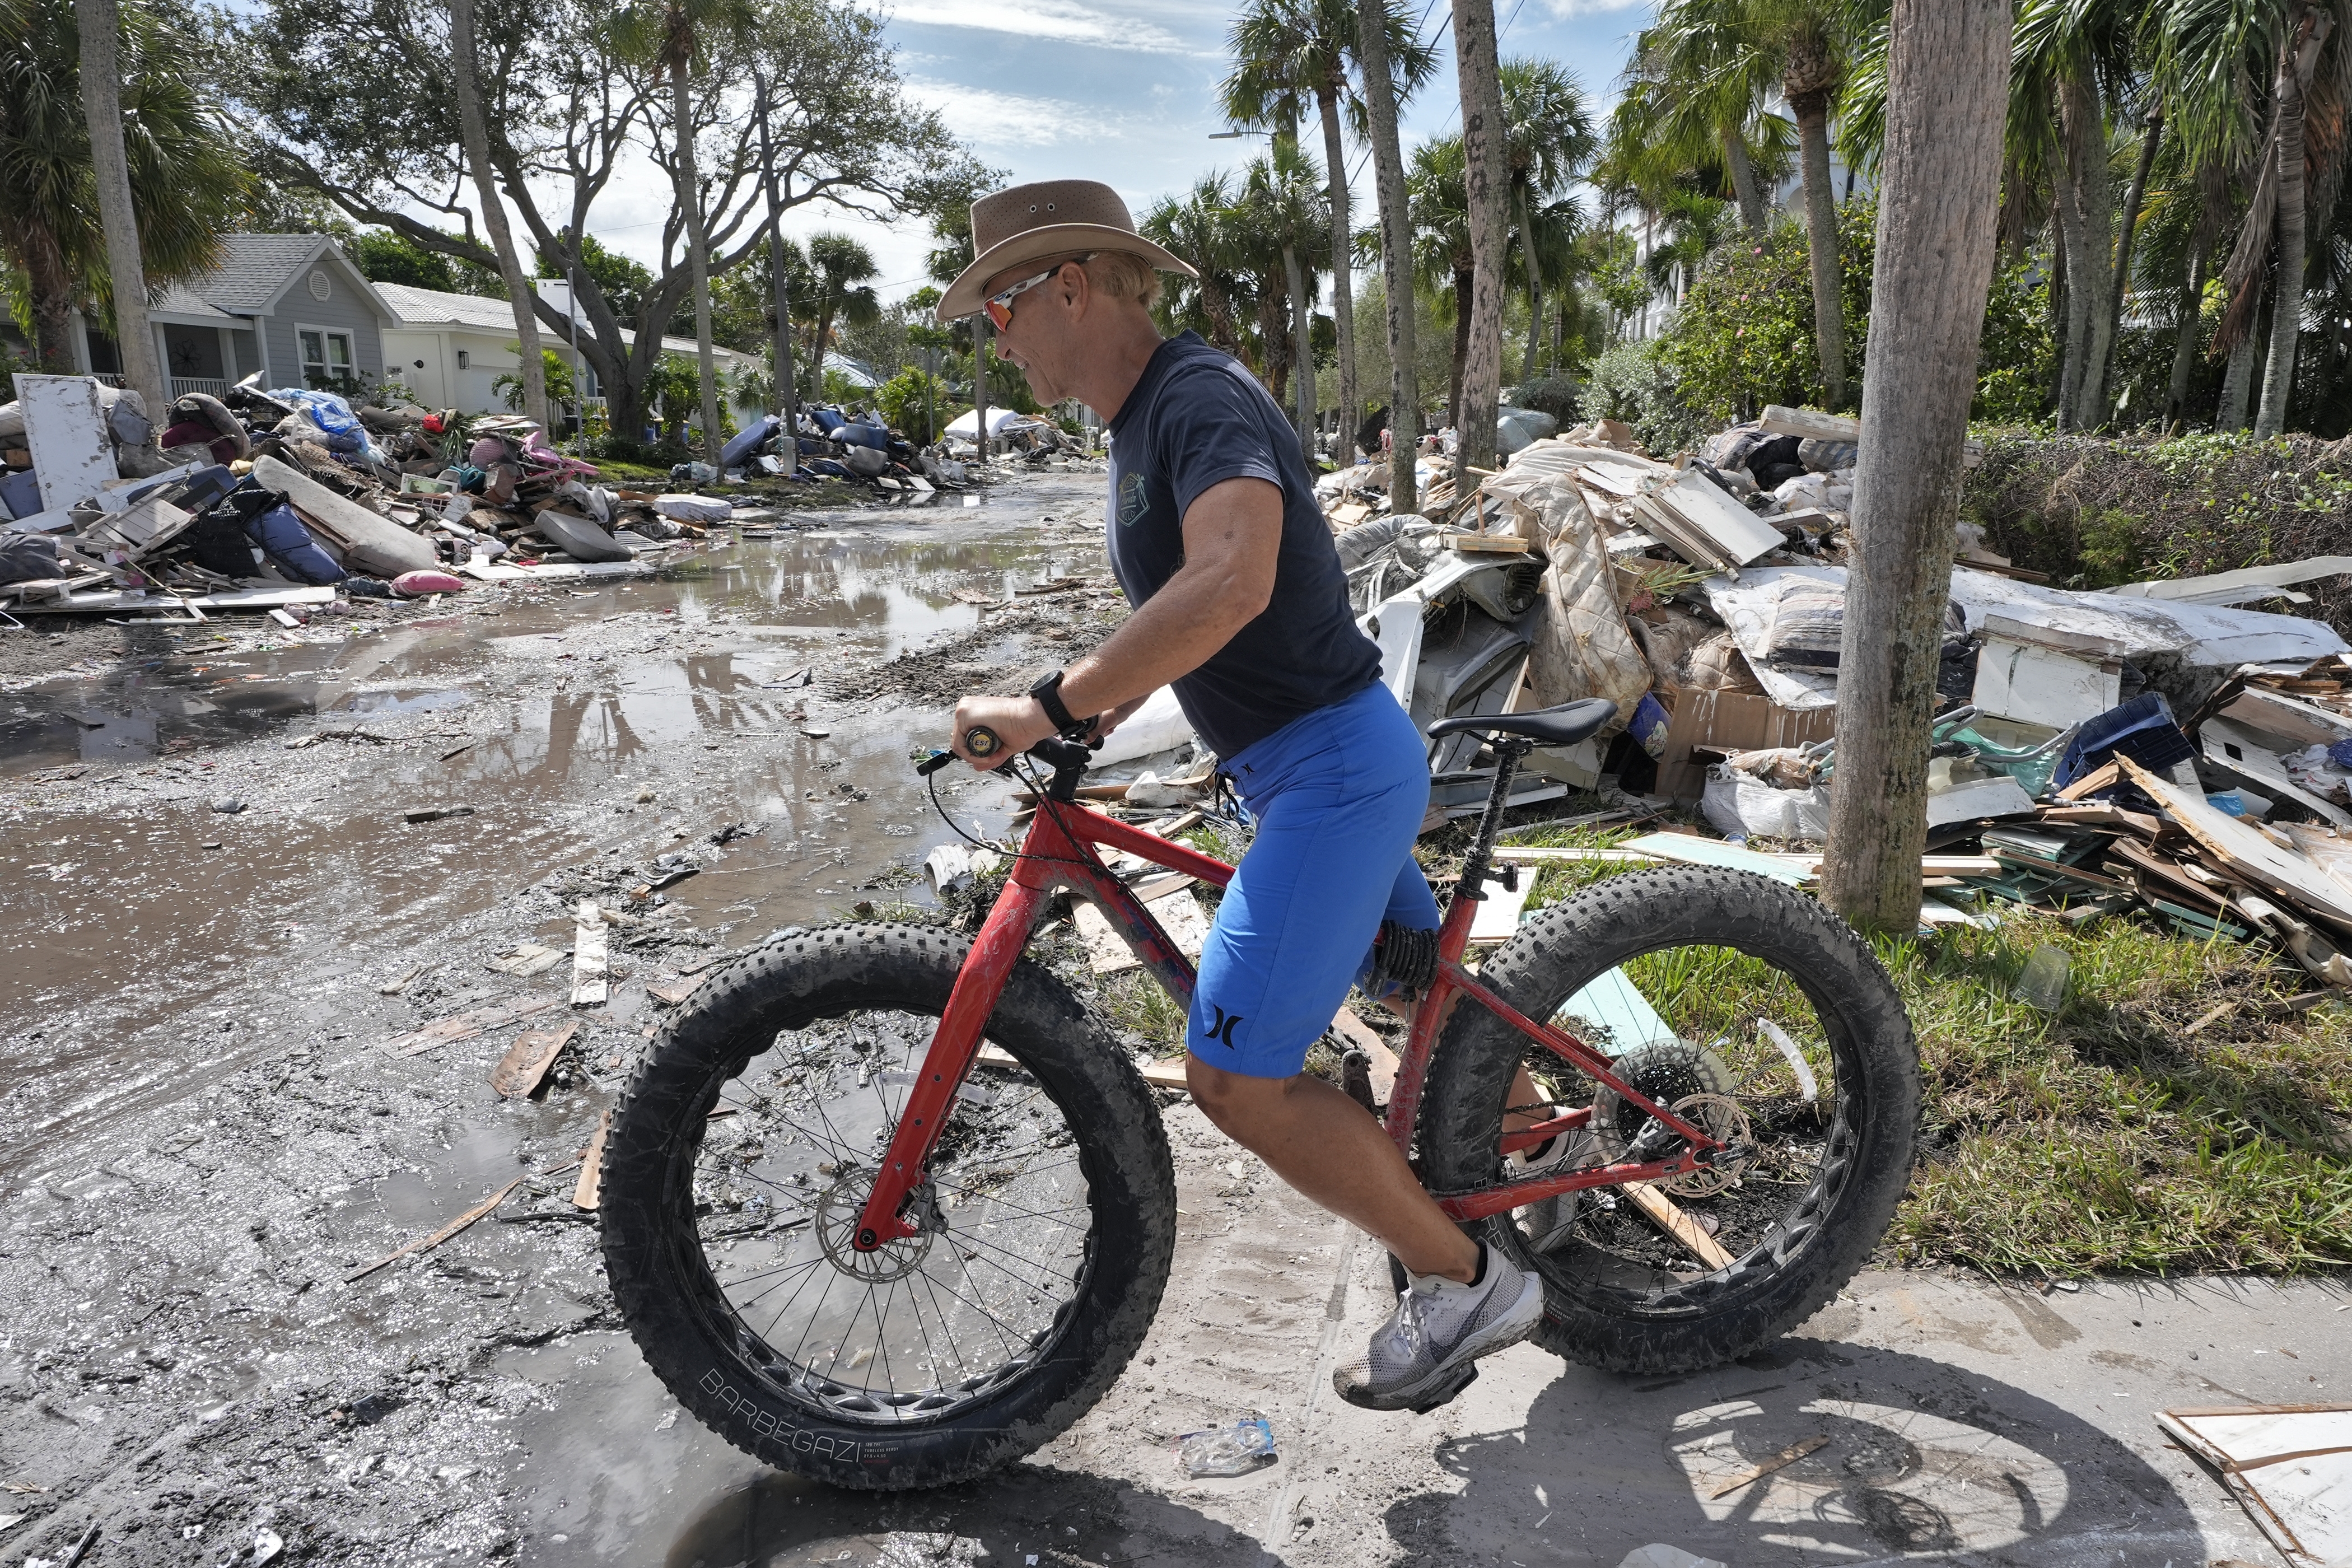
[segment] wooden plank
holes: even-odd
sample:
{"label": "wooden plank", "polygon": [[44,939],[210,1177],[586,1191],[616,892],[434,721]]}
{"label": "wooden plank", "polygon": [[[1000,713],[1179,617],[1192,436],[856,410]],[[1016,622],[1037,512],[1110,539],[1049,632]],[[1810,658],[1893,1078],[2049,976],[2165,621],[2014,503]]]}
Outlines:
{"label": "wooden plank", "polygon": [[1729,1267],[1736,1260],[1699,1225],[1686,1215],[1664,1194],[1647,1183],[1625,1183],[1620,1189],[1654,1224],[1685,1247],[1711,1271]]}
{"label": "wooden plank", "polygon": [[1816,1435],[1791,1444],[1719,1486],[1710,1495],[1710,1500],[1719,1500],[1771,1474],[1827,1445],[1831,1439],[1825,1435]]}
{"label": "wooden plank", "polygon": [[1444,545],[1461,552],[1524,554],[1531,552],[1532,547],[1528,541],[1516,536],[1449,531],[1441,536]]}
{"label": "wooden plank", "polygon": [[577,1209],[593,1212],[598,1208],[601,1197],[601,1164],[613,1114],[609,1109],[602,1116],[589,1143],[581,1156],[579,1176],[571,1200]]}
{"label": "wooden plank", "polygon": [[[1862,427],[1859,418],[1769,404],[1758,422],[1767,434],[1858,443]],[[1972,467],[1981,458],[1984,449],[1982,442],[1971,438],[1964,444],[1964,466]]]}
{"label": "wooden plank", "polygon": [[2210,805],[2201,796],[2182,789],[2126,759],[2120,759],[2126,774],[2162,805],[2200,844],[2232,871],[2341,928],[2352,929],[2352,896],[2307,858],[2277,844],[2253,827]]}
{"label": "wooden plank", "polygon": [[1353,1047],[1364,1051],[1370,1060],[1370,1077],[1376,1103],[1385,1103],[1389,1099],[1401,1062],[1381,1036],[1344,1004],[1333,1017],[1332,1026]]}
{"label": "wooden plank", "polygon": [[582,900],[575,911],[573,983],[570,1001],[573,1006],[599,1005],[608,1001],[609,990],[605,923],[593,900]]}
{"label": "wooden plank", "polygon": [[2123,783],[2123,775],[2116,762],[2111,761],[2055,792],[2055,798],[2060,801],[2073,802]]}
{"label": "wooden plank", "polygon": [[1536,878],[1533,874],[1518,877],[1517,889],[1489,881],[1483,889],[1485,898],[1479,901],[1467,939],[1472,944],[1499,943],[1507,941],[1516,932]]}
{"label": "wooden plank", "polygon": [[541,1012],[557,1005],[557,997],[538,995],[512,1005],[494,1005],[434,1021],[418,1029],[388,1040],[381,1048],[385,1054],[397,1058],[414,1057],[457,1040],[475,1037],[488,1028]]}
{"label": "wooden plank", "polygon": [[526,1097],[538,1091],[556,1058],[580,1028],[577,1021],[568,1021],[556,1029],[520,1034],[489,1076],[489,1083],[501,1095],[509,1099]]}
{"label": "wooden plank", "polygon": [[481,1203],[436,1232],[414,1241],[374,1261],[344,1275],[344,1284],[352,1283],[406,1256],[436,1247],[495,1211],[526,1179],[518,1177],[492,1194]]}

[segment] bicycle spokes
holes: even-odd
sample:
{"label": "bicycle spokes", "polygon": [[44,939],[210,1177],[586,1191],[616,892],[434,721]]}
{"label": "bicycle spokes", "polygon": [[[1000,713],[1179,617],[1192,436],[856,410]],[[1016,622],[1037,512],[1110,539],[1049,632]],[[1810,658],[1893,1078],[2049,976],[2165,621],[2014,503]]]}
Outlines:
{"label": "bicycle spokes", "polygon": [[1064,1115],[1023,1068],[996,1062],[961,1086],[935,1146],[929,1171],[904,1211],[914,1234],[863,1250],[853,1244],[879,1161],[920,1069],[937,1020],[918,1014],[858,1012],[787,1032],[724,1086],[708,1123],[696,1169],[697,1230],[712,1276],[761,1361],[798,1395],[847,1418],[886,1423],[939,1415],[982,1395],[1049,1346],[1086,1271],[1092,1221],[1073,1135]]}

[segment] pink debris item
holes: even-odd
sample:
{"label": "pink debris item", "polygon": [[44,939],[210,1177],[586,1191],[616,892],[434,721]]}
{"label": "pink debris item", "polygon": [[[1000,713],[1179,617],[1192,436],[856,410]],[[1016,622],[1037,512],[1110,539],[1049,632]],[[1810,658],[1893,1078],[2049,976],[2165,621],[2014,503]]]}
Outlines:
{"label": "pink debris item", "polygon": [[407,598],[422,597],[436,594],[462,592],[466,585],[461,579],[448,573],[436,570],[417,570],[405,573],[394,579],[391,584],[394,595]]}

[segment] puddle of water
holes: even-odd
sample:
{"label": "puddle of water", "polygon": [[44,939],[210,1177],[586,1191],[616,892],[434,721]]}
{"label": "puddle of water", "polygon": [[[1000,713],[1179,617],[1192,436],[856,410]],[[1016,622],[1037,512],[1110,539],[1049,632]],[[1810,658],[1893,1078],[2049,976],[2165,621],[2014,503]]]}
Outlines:
{"label": "puddle of water", "polygon": [[344,710],[358,715],[373,716],[440,711],[467,705],[476,700],[476,694],[462,689],[366,691],[353,694],[344,704]]}

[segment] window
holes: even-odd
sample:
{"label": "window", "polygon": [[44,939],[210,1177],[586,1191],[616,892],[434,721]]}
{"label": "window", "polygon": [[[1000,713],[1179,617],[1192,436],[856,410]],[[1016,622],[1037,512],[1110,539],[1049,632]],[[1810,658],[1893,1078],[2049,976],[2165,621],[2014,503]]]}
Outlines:
{"label": "window", "polygon": [[352,336],[349,332],[312,327],[298,327],[297,333],[305,384],[313,389],[349,392],[357,386]]}

